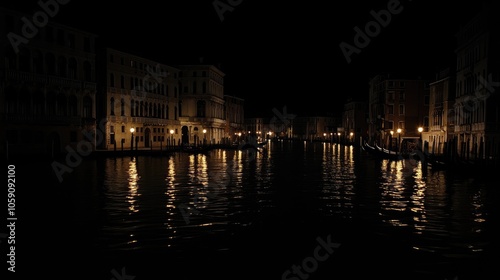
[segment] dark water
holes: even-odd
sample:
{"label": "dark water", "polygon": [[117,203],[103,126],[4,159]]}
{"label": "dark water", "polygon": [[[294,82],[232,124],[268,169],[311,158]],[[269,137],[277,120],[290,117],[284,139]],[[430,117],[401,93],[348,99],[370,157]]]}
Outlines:
{"label": "dark water", "polygon": [[357,148],[325,143],[269,143],[265,152],[254,154],[246,151],[214,150],[208,156],[183,154],[160,157],[114,158],[85,160],[59,183],[49,165],[26,161],[18,165],[17,177],[33,181],[19,189],[18,208],[24,217],[18,228],[18,270],[23,271],[38,271],[55,279],[128,279],[177,279],[363,279],[378,277],[386,279],[491,279],[485,275],[498,275],[498,257],[499,193],[497,183],[481,175],[440,171],[423,173],[419,162],[409,160],[393,162],[372,159]]}

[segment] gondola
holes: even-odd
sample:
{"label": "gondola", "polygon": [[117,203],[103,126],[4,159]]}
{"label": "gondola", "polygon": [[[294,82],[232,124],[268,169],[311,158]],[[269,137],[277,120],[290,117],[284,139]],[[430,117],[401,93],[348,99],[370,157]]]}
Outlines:
{"label": "gondola", "polygon": [[380,147],[376,145],[372,146],[365,142],[362,147],[363,149],[364,150],[370,154],[374,155],[375,157],[392,160],[400,160],[404,158],[401,155],[396,152],[385,149]]}

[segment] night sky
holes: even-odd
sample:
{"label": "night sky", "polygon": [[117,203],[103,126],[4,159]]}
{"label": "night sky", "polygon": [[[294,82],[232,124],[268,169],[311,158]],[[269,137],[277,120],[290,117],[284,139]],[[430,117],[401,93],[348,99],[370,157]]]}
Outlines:
{"label": "night sky", "polygon": [[[272,109],[287,106],[289,113],[305,114],[340,113],[343,103],[350,97],[360,100],[366,100],[369,76],[381,71],[404,72],[432,78],[437,70],[444,68],[454,61],[455,34],[460,24],[470,18],[470,13],[478,10],[482,1],[453,2],[449,1],[400,1],[398,7],[399,13],[391,15],[390,22],[372,37],[369,43],[356,54],[351,55],[352,62],[348,63],[339,46],[341,41],[354,46],[354,26],[364,30],[367,23],[374,20],[369,11],[387,9],[389,1],[329,1],[325,2],[232,0],[234,10],[225,12],[221,21],[213,5],[214,1],[159,1],[141,0],[128,5],[121,1],[72,0],[60,8],[59,12],[52,20],[98,34],[105,44],[114,48],[160,61],[170,65],[199,63],[203,57],[203,63],[218,65],[226,74],[225,93],[244,98],[246,103],[246,115],[272,114]],[[40,9],[36,0],[2,4],[31,14]],[[227,0],[219,0],[226,5]]]}

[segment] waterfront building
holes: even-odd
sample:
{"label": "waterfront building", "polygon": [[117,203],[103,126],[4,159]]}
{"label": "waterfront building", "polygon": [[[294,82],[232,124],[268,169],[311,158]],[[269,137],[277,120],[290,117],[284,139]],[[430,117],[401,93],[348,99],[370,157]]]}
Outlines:
{"label": "waterfront building", "polygon": [[99,114],[104,122],[102,127],[105,138],[101,146],[102,149],[157,149],[169,146],[178,145],[180,137],[179,104],[178,69],[153,60],[106,47],[99,57],[100,70],[99,75],[99,93],[98,106]]}
{"label": "waterfront building", "polygon": [[96,135],[96,35],[51,21],[47,22],[43,27],[29,28],[28,23],[20,18],[33,19],[31,16],[6,9],[0,8],[0,33],[0,57],[4,58],[0,65],[0,111],[5,133],[1,133],[1,152],[10,155],[37,155],[54,156],[76,150],[85,154],[94,149],[100,140]]}
{"label": "waterfront building", "polygon": [[193,144],[197,145],[204,142],[208,144],[218,144],[222,143],[229,138],[226,128],[226,116],[224,110],[224,85],[223,81],[225,74],[219,69],[212,65],[180,65],[178,88],[180,89],[179,119],[181,123],[181,130],[182,136],[180,141],[184,144]]}
{"label": "waterfront building", "polygon": [[403,75],[387,73],[384,73],[373,76],[369,83],[369,102],[368,106],[369,116],[368,122],[369,132],[369,141],[385,147],[400,147],[398,142],[402,139],[414,139],[410,141],[416,143],[422,137],[421,133],[428,130],[429,122],[428,114],[429,102],[429,81],[424,79],[407,77]]}

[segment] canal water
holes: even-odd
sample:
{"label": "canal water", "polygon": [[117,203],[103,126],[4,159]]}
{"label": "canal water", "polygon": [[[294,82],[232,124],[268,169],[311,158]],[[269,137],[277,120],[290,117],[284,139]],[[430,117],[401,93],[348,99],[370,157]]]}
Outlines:
{"label": "canal water", "polygon": [[260,152],[233,150],[212,150],[207,155],[180,153],[170,155],[85,159],[62,176],[63,180],[59,182],[50,164],[27,159],[17,164],[17,208],[19,220],[17,224],[17,267],[20,273],[36,272],[57,279],[313,279],[365,279],[377,277],[388,279],[489,279],[486,275],[499,275],[498,236],[500,191],[497,184],[486,176],[463,172],[423,170],[420,162],[412,160],[394,161],[375,159],[355,147],[327,143],[271,142]]}

